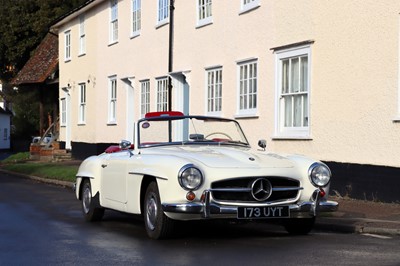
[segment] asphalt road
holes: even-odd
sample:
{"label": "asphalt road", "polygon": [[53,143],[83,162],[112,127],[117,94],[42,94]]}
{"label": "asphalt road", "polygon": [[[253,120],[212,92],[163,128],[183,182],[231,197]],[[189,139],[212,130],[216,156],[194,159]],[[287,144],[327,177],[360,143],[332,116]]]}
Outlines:
{"label": "asphalt road", "polygon": [[290,236],[279,227],[262,224],[250,224],[233,226],[189,223],[182,228],[183,233],[174,239],[158,241],[147,239],[142,220],[133,216],[107,211],[104,221],[97,223],[85,223],[81,215],[80,205],[70,188],[65,188],[39,183],[0,172],[0,265],[400,265],[400,238],[370,235],[348,234],[338,234],[313,231],[309,236]]}

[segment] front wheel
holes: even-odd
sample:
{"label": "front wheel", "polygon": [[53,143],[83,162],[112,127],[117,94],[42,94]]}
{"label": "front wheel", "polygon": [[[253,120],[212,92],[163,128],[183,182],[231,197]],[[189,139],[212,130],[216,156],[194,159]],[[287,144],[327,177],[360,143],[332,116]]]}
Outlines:
{"label": "front wheel", "polygon": [[288,233],[294,235],[306,235],[313,229],[315,222],[315,217],[311,218],[298,218],[290,219],[285,222],[284,226]]}
{"label": "front wheel", "polygon": [[81,198],[82,200],[82,210],[85,220],[90,222],[97,221],[101,220],[104,214],[104,208],[99,207],[98,198],[97,199],[92,197],[91,183],[87,178],[83,181]]}
{"label": "front wheel", "polygon": [[158,239],[167,238],[172,236],[174,229],[175,221],[167,217],[164,213],[162,209],[159,193],[158,187],[156,182],[151,182],[147,188],[145,196],[144,205],[144,218],[145,226],[148,236],[153,239]]}

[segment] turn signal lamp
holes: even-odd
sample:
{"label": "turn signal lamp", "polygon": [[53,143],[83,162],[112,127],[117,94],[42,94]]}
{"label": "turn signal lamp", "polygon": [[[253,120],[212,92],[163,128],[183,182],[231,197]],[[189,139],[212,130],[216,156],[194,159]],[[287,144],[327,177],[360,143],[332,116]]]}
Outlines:
{"label": "turn signal lamp", "polygon": [[193,201],[196,197],[195,193],[191,191],[189,191],[186,195],[186,199],[189,201]]}
{"label": "turn signal lamp", "polygon": [[326,193],[321,187],[319,193],[320,198],[324,197],[326,194]]}

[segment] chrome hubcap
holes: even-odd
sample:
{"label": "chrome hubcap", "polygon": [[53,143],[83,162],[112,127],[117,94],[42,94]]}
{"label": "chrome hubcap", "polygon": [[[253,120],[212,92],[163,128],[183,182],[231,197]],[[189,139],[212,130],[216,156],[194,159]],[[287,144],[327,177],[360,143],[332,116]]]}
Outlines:
{"label": "chrome hubcap", "polygon": [[82,201],[83,207],[83,209],[85,213],[89,213],[90,209],[91,197],[91,192],[89,187],[85,187],[83,193]]}
{"label": "chrome hubcap", "polygon": [[155,228],[157,217],[157,203],[154,195],[152,194],[149,198],[147,202],[146,213],[146,218],[149,229],[153,231]]}

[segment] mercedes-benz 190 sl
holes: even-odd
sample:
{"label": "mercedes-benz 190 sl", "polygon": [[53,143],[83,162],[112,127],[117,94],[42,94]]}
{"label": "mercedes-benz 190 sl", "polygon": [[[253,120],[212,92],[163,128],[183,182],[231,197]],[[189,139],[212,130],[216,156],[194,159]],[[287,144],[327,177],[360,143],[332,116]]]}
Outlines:
{"label": "mercedes-benz 190 sl", "polygon": [[98,156],[91,156],[82,162],[76,175],[76,196],[81,202],[83,214],[87,221],[97,221],[102,219],[105,210],[110,209],[143,216],[145,228],[149,237],[154,239],[167,238],[173,236],[177,221],[216,219],[228,219],[238,221],[252,221],[261,219],[281,224],[290,234],[308,234],[312,229],[317,215],[321,212],[336,211],[339,203],[327,200],[332,171],[323,163],[300,155],[280,155],[266,151],[266,140],[260,140],[256,149],[251,147],[237,120],[203,116],[184,115],[180,112],[151,112],[136,123],[135,142],[121,141],[119,146],[111,147]]}

